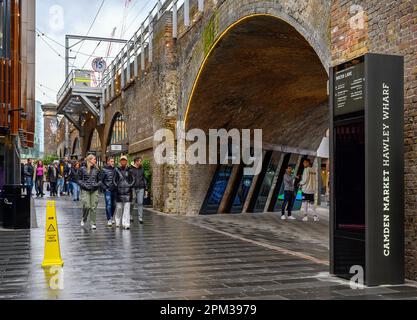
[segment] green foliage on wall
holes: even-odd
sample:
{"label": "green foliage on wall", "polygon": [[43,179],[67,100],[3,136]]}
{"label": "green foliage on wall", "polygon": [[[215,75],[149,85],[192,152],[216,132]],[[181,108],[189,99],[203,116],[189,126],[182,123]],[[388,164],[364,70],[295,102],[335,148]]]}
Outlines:
{"label": "green foliage on wall", "polygon": [[49,156],[44,157],[43,161],[42,159],[44,165],[49,165],[53,162],[57,160],[59,160],[58,156],[53,155],[49,155]]}
{"label": "green foliage on wall", "polygon": [[144,174],[147,181],[148,189],[149,196],[151,196],[152,186],[152,171],[151,164],[150,160],[146,159],[143,159],[142,163],[144,170]]}
{"label": "green foliage on wall", "polygon": [[218,17],[215,13],[210,19],[210,20],[203,32],[204,50],[205,55],[209,52],[212,46],[216,39],[216,37],[218,30],[219,21]]}

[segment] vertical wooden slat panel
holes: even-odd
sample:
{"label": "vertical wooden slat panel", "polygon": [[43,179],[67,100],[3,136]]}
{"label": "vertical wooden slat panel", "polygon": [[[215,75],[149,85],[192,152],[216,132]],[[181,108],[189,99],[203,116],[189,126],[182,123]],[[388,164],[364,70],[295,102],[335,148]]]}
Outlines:
{"label": "vertical wooden slat panel", "polygon": [[11,83],[11,87],[10,106],[12,110],[11,114],[10,133],[17,136],[20,122],[19,116],[18,112],[14,111],[19,108],[19,72],[20,74],[19,65],[19,4],[17,0],[13,0],[12,3],[12,14],[11,21],[12,25],[11,32],[11,78],[10,76]]}

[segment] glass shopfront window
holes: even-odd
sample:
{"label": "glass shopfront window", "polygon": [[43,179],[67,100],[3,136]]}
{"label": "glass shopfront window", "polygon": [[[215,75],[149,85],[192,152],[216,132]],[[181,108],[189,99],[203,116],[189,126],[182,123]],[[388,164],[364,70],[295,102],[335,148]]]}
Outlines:
{"label": "glass shopfront window", "polygon": [[119,114],[114,121],[111,138],[111,144],[117,144],[123,142],[127,139],[127,129],[125,120],[123,115]]}
{"label": "glass shopfront window", "polygon": [[107,155],[115,157],[116,161],[118,160],[121,155],[127,155],[128,151],[128,147],[127,142],[128,139],[127,126],[125,118],[122,114],[117,114],[114,119],[110,136],[109,144],[107,148]]}
{"label": "glass shopfront window", "polygon": [[10,56],[10,0],[0,0],[0,57],[3,58],[9,58]]}

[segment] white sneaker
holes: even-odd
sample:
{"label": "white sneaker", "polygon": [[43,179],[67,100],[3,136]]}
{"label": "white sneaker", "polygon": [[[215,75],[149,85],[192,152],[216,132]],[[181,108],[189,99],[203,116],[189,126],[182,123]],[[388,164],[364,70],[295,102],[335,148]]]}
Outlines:
{"label": "white sneaker", "polygon": [[292,216],[289,216],[288,219],[291,220],[296,220],[296,218]]}
{"label": "white sneaker", "polygon": [[308,220],[308,216],[304,216],[304,219],[303,217],[302,221],[307,222]]}
{"label": "white sneaker", "polygon": [[96,230],[97,229],[96,225],[92,224],[91,227],[92,230]]}
{"label": "white sneaker", "polygon": [[130,228],[130,226],[123,226],[124,231],[125,230],[129,230]]}
{"label": "white sneaker", "polygon": [[85,224],[83,220],[81,220],[81,227],[84,227]]}
{"label": "white sneaker", "polygon": [[319,217],[318,216],[314,216],[314,221],[317,222],[319,221]]}
{"label": "white sneaker", "polygon": [[112,227],[112,223],[113,225],[112,220],[108,220],[107,226],[110,227]]}
{"label": "white sneaker", "polygon": [[287,219],[285,215],[282,215],[281,218],[281,220],[286,220]]}

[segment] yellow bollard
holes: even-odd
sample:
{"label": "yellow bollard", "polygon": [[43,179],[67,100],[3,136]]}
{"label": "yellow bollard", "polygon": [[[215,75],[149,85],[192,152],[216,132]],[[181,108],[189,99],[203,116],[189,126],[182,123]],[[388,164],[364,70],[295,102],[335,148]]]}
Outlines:
{"label": "yellow bollard", "polygon": [[45,244],[44,259],[42,263],[42,268],[48,268],[54,266],[60,266],[62,267],[64,263],[61,257],[59,239],[57,222],[56,213],[56,206],[55,201],[48,201],[46,207],[46,213],[45,236]]}

